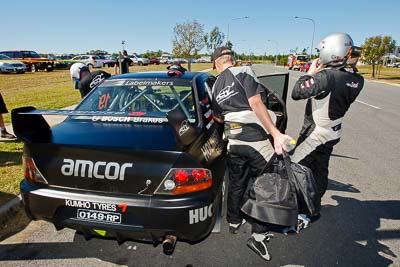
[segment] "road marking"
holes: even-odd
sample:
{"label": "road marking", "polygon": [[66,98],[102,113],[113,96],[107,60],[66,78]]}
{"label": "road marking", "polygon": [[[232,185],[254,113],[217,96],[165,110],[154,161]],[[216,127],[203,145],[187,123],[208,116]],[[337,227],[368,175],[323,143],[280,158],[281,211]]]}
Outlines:
{"label": "road marking", "polygon": [[359,100],[355,100],[356,102],[366,105],[375,109],[380,110],[381,108],[367,103]]}

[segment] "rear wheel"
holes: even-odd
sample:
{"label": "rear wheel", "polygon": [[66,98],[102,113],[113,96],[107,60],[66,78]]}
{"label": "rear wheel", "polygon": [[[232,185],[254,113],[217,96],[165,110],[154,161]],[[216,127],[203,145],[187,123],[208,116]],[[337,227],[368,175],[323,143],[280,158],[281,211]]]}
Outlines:
{"label": "rear wheel", "polygon": [[138,64],[140,66],[144,65],[143,64],[143,63],[139,61]]}
{"label": "rear wheel", "polygon": [[37,68],[35,64],[31,64],[30,68],[31,72],[36,72],[37,70]]}

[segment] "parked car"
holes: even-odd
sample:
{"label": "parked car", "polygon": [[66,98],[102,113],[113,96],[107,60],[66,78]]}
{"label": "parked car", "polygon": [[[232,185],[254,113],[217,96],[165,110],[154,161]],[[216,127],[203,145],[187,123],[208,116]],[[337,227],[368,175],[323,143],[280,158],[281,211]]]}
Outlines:
{"label": "parked car", "polygon": [[51,59],[41,57],[39,54],[34,51],[20,50],[15,50],[13,51],[0,51],[0,54],[3,54],[13,59],[21,62],[25,64],[28,71],[35,72],[38,70],[42,70],[51,71],[54,69],[54,63]]}
{"label": "parked car", "polygon": [[[12,121],[14,132],[24,143],[23,163],[25,176],[20,186],[26,213],[32,220],[44,220],[53,223],[57,229],[68,228],[76,229],[88,238],[95,236],[116,239],[120,242],[130,239],[149,241],[155,244],[162,242],[166,254],[172,253],[176,240],[195,242],[203,240],[214,228],[217,232],[221,224],[226,153],[226,144],[222,137],[224,127],[212,119],[210,90],[216,79],[211,73],[197,72],[172,73],[164,72],[143,72],[113,76],[91,91],[74,110],[37,110],[33,107],[24,107],[12,110]],[[270,89],[264,103],[277,114],[277,127],[282,131],[287,119],[284,103],[288,85],[288,72],[259,77],[260,82]],[[68,115],[66,120],[51,128],[42,116],[49,115]]]}
{"label": "parked car", "polygon": [[204,56],[202,57],[201,57],[198,59],[197,60],[198,63],[210,63],[212,62],[211,57],[212,56]]}
{"label": "parked car", "polygon": [[128,56],[132,61],[134,66],[135,64],[138,65],[145,65],[145,66],[149,64],[150,64],[150,60],[148,58],[140,57],[142,56],[135,54],[131,54],[133,55],[128,55]]}
{"label": "parked car", "polygon": [[72,60],[76,61],[77,62],[81,62],[85,64],[89,68],[99,68],[103,67],[103,61],[99,56],[95,55],[80,55],[72,58]]}
{"label": "parked car", "polygon": [[160,64],[160,60],[158,58],[154,57],[149,59],[149,64],[154,64],[159,65]]}
{"label": "parked car", "polygon": [[102,63],[102,67],[114,67],[115,63],[117,59],[118,58],[108,55],[98,55],[98,56],[100,59]]}
{"label": "parked car", "polygon": [[312,61],[309,61],[303,65],[300,66],[300,71],[303,72],[308,72],[309,69],[312,63]]}
{"label": "parked car", "polygon": [[387,67],[396,68],[400,68],[400,62],[394,62],[396,63],[387,64]]}
{"label": "parked car", "polygon": [[0,73],[25,73],[26,71],[26,66],[24,63],[17,61],[14,60],[7,56],[3,54],[0,54]]}
{"label": "parked car", "polygon": [[188,60],[183,58],[172,58],[171,63],[175,64],[174,63],[184,64],[188,63]]}
{"label": "parked car", "polygon": [[163,64],[168,64],[172,63],[172,56],[168,54],[162,54],[160,58],[160,63]]}
{"label": "parked car", "polygon": [[53,59],[54,59],[54,68],[57,69],[67,69],[69,70],[72,64],[75,63],[72,59],[72,56],[68,55],[55,55]]}

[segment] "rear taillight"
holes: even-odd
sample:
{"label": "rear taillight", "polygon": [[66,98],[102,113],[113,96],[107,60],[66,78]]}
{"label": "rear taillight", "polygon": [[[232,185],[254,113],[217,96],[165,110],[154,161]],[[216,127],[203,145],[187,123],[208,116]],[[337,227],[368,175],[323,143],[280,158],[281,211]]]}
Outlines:
{"label": "rear taillight", "polygon": [[24,174],[25,178],[32,181],[37,183],[48,184],[47,180],[45,179],[38,169],[33,159],[33,158],[25,156],[22,157],[24,169]]}
{"label": "rear taillight", "polygon": [[212,176],[211,171],[207,169],[187,168],[178,169],[172,168],[168,173],[161,183],[155,191],[154,194],[169,194],[174,195],[183,194],[200,191],[206,189],[211,188],[212,184]]}

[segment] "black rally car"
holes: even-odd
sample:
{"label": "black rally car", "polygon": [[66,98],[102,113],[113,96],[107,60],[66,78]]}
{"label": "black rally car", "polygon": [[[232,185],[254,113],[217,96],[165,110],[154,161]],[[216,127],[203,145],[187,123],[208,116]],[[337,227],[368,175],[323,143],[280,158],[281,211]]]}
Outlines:
{"label": "black rally car", "polygon": [[[185,72],[181,73],[154,72],[126,74],[112,77],[90,92],[74,110],[37,110],[31,106],[12,110],[12,121],[15,133],[24,143],[23,163],[25,176],[21,184],[21,193],[26,212],[33,220],[45,220],[53,223],[58,230],[67,227],[83,233],[86,237],[101,236],[114,238],[121,242],[127,239],[150,241],[156,244],[163,241],[165,253],[172,253],[176,239],[196,242],[208,235],[214,227],[218,228],[222,212],[226,143],[222,139],[222,125],[213,122],[210,96],[212,86],[216,78],[208,73]],[[261,82],[278,94],[271,92],[265,97],[265,104],[276,113],[278,126],[283,130],[286,125],[286,114],[285,105],[280,96],[286,97],[288,82],[288,73],[260,77]],[[69,115],[63,122],[51,128],[41,115]]]}

